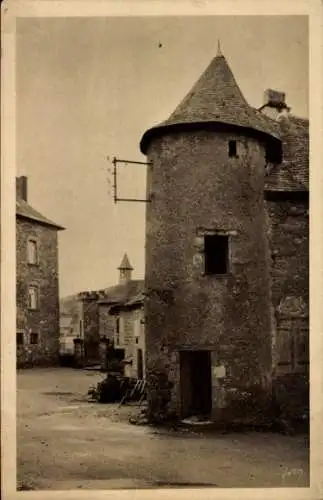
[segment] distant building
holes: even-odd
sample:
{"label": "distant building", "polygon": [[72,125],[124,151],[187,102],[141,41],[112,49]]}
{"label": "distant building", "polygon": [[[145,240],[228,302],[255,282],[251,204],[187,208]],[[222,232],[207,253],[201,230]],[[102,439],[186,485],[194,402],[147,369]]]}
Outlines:
{"label": "distant building", "polygon": [[144,315],[144,294],[141,292],[132,299],[122,304],[112,307],[110,313],[116,318],[116,326],[114,338],[114,346],[117,350],[122,349],[124,352],[125,368],[124,373],[126,377],[141,379],[145,378],[146,357],[145,340]]}
{"label": "distant building", "polygon": [[[131,322],[133,322],[133,328],[138,328],[138,319],[142,306],[140,293],[143,287],[143,280],[132,280],[132,273],[133,269],[129,262],[127,255],[125,255],[119,267],[119,284],[102,290],[83,292],[61,299],[60,305],[61,315],[61,335],[60,339],[62,362],[67,355],[67,345],[74,344],[74,363],[78,366],[99,366],[106,368],[108,354],[112,352],[113,356],[117,359],[126,361],[126,357],[130,358],[130,347],[126,347],[127,341],[122,340],[118,333],[118,329],[123,332],[123,325],[129,323],[128,319],[124,324],[123,315],[131,311]],[[135,345],[137,337],[138,349],[142,344],[142,334],[138,332],[137,336],[132,337]],[[129,373],[129,368],[125,368],[125,373]]]}
{"label": "distant building", "polygon": [[[64,360],[64,346],[67,341],[70,345],[73,341],[73,345],[75,360],[77,365],[82,366],[98,365],[100,361],[100,355],[99,351],[100,347],[98,306],[97,302],[99,297],[99,291],[92,291],[88,292],[83,292],[60,299],[61,321],[61,329],[60,334],[62,363]],[[67,338],[64,326],[69,321],[69,333]]]}
{"label": "distant building", "polygon": [[16,179],[16,295],[17,317],[17,367],[41,365],[54,365],[58,363],[59,347],[59,287],[58,264],[58,231],[65,229],[38,213],[28,202],[27,195],[27,177],[23,176]]}
{"label": "distant building", "polygon": [[144,328],[144,312],[143,307],[144,301],[143,290],[144,284],[143,280],[132,280],[132,267],[129,262],[127,255],[125,255],[119,268],[119,284],[106,290],[103,297],[99,300],[99,313],[100,335],[103,348],[104,340],[108,341],[115,351],[118,358],[124,362],[124,376],[134,378],[144,378],[145,370],[145,351]]}
{"label": "distant building", "polygon": [[[159,418],[161,412],[182,417],[201,414],[215,420],[238,418],[244,420],[257,419],[267,411],[272,399],[272,387],[278,382],[288,388],[292,384],[295,397],[284,397],[288,406],[296,405],[298,395],[302,394],[302,403],[308,404],[309,335],[308,228],[309,120],[293,116],[285,103],[285,93],[267,90],[261,111],[252,108],[245,100],[224,56],[219,52],[186,97],[167,120],[145,132],[139,145],[151,165],[148,170],[149,199],[146,215],[146,338],[148,398],[150,419]],[[165,379],[170,390],[168,404],[159,409],[160,393],[164,390]]]}
{"label": "distant building", "polygon": [[111,307],[110,314],[114,316],[116,321],[116,325],[114,337],[114,346],[116,350],[123,350],[123,358],[125,362],[124,376],[137,379],[145,379],[145,345],[144,322],[144,296],[141,291],[137,296],[123,303]]}
{"label": "distant building", "polygon": [[60,317],[59,347],[60,360],[61,364],[69,364],[67,365],[73,364],[74,358],[74,343],[75,335],[73,327],[73,317],[68,314],[61,314]]}
{"label": "distant building", "polygon": [[137,293],[138,287],[138,281],[132,281],[132,273],[133,269],[126,254],[125,254],[118,269],[119,271],[119,281],[118,285],[113,286],[104,290],[99,301],[99,330],[100,338],[104,338],[114,341],[115,327],[115,318],[111,316],[110,311],[112,306],[126,300],[129,295],[133,296]]}

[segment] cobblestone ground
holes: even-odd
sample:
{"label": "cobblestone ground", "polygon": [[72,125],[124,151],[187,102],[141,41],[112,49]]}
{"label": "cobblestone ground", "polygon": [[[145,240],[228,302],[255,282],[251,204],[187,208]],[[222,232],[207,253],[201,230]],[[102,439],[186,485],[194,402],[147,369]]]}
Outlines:
{"label": "cobblestone ground", "polygon": [[86,402],[87,389],[103,377],[98,373],[59,368],[26,370],[19,371],[17,380],[18,388],[18,405],[17,432],[18,448],[17,464],[18,488],[23,489],[44,489],[61,490],[83,488],[95,489],[128,488],[135,487],[139,488],[168,486],[252,487],[308,486],[309,478],[307,439],[300,436],[294,437],[265,433],[227,434],[206,434],[184,431],[157,431],[152,428],[128,424],[129,415],[134,412],[134,407],[113,405],[102,405]]}

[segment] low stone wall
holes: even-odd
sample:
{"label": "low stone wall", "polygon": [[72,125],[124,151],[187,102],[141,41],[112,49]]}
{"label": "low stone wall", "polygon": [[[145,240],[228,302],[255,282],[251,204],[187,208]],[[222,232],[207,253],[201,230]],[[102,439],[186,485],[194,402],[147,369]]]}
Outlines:
{"label": "low stone wall", "polygon": [[178,420],[179,416],[172,409],[171,401],[172,397],[172,389],[173,385],[166,372],[160,369],[147,370],[147,393],[148,411],[147,415],[149,423],[154,423],[158,424],[172,420]]}
{"label": "low stone wall", "polygon": [[309,398],[309,373],[292,373],[279,376],[274,379],[273,384],[274,405],[278,420],[298,425],[304,425],[308,424],[310,411]]}
{"label": "low stone wall", "polygon": [[55,356],[51,355],[39,357],[38,353],[36,356],[20,356],[17,360],[17,368],[20,369],[38,367],[55,367],[60,365],[59,359],[59,355]]}

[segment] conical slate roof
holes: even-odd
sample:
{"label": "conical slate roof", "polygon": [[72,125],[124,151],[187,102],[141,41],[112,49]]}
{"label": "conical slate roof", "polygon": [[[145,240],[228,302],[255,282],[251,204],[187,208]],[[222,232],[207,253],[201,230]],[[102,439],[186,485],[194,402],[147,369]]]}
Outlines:
{"label": "conical slate roof", "polygon": [[131,265],[128,257],[127,254],[125,254],[119,267],[117,268],[120,270],[133,270],[133,267]]}
{"label": "conical slate roof", "polygon": [[198,125],[213,124],[218,123],[248,129],[275,139],[279,138],[277,137],[274,127],[270,127],[247,102],[244,97],[224,56],[220,52],[213,59],[205,71],[184,99],[166,121],[146,131],[141,140],[140,147],[142,152],[145,154],[152,138],[172,130],[177,130]]}

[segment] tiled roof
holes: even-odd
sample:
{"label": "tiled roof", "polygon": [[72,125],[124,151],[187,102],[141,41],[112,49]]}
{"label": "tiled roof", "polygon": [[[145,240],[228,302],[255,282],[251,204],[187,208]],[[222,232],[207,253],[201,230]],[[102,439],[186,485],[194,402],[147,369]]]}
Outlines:
{"label": "tiled roof", "polygon": [[20,198],[16,198],[16,216],[22,218],[37,222],[41,224],[49,226],[57,229],[58,230],[64,230],[64,228],[50,220],[45,217],[25,201]]}
{"label": "tiled roof", "polygon": [[138,304],[142,304],[144,302],[145,296],[143,292],[141,292],[138,294],[133,298],[125,303],[126,306],[132,306]]}
{"label": "tiled roof", "polygon": [[133,269],[133,267],[131,265],[128,257],[127,254],[125,254],[118,269],[134,270]]}
{"label": "tiled roof", "polygon": [[100,304],[123,305],[134,299],[141,293],[143,293],[144,289],[144,280],[132,280],[124,284],[120,284],[109,288],[104,291],[104,297],[97,302]]}
{"label": "tiled roof", "polygon": [[77,304],[81,300],[85,299],[88,294],[89,301],[94,305],[99,304],[114,306],[131,306],[142,303],[144,299],[144,280],[131,280],[124,284],[120,284],[95,292],[83,292],[65,297],[60,299],[60,317],[69,316],[77,317],[79,309]]}
{"label": "tiled roof", "polygon": [[263,119],[260,113],[252,108],[247,102],[242,94],[231,70],[225,58],[222,54],[218,54],[212,61],[192,89],[171,115],[168,120],[146,131],[141,140],[140,147],[142,152],[146,154],[150,142],[153,137],[171,130],[182,128],[190,125],[219,123],[249,129],[268,136],[276,138],[276,127],[268,125],[267,121]]}
{"label": "tiled roof", "polygon": [[278,122],[280,129],[280,133],[282,144],[283,159],[281,164],[274,165],[269,169],[264,188],[268,191],[309,191],[309,120],[291,115],[280,117]]}

